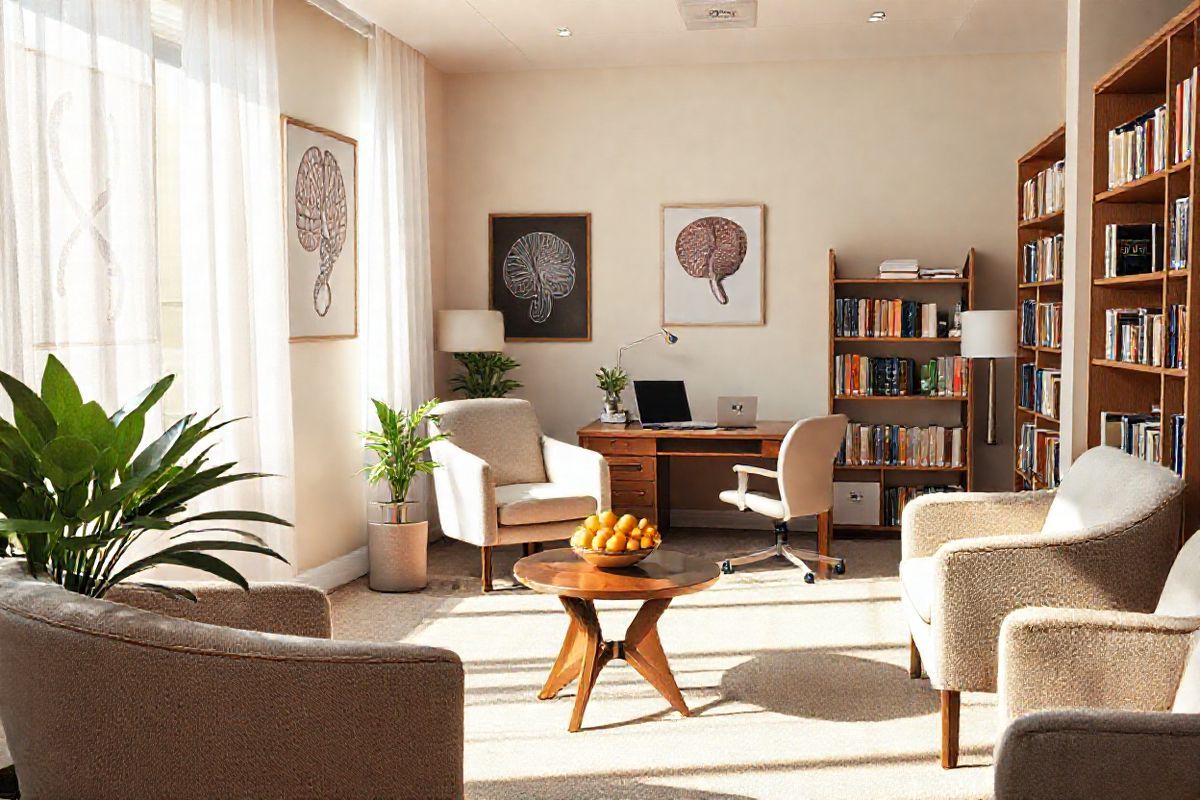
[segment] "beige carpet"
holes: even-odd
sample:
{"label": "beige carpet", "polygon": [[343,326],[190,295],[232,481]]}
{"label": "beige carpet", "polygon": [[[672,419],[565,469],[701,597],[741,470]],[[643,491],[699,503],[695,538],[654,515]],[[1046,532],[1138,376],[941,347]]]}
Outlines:
{"label": "beige carpet", "polygon": [[[998,720],[992,695],[965,695],[962,703],[963,768],[944,772],[938,765],[938,704],[926,681],[907,678],[907,641],[898,598],[898,541],[847,540],[836,546],[849,562],[849,576],[811,586],[803,583],[799,572],[778,561],[724,577],[711,590],[677,600],[660,621],[661,637],[679,684],[695,716],[683,719],[624,662],[612,662],[601,674],[580,733],[565,730],[574,698],[572,686],[550,702],[535,698],[558,648],[567,620],[556,598],[513,587],[482,596],[477,589],[478,550],[446,540],[431,546],[431,586],[418,595],[373,594],[362,579],[332,594],[335,637],[407,641],[449,648],[460,654],[466,668],[466,777],[468,798],[575,800],[635,798],[699,800],[738,798],[836,799],[987,798],[991,791],[991,758]],[[712,557],[764,547],[770,533],[670,533],[664,546]],[[598,604],[607,638],[619,638],[637,606],[635,602]],[[498,586],[512,587],[510,570],[520,548],[497,553]]]}

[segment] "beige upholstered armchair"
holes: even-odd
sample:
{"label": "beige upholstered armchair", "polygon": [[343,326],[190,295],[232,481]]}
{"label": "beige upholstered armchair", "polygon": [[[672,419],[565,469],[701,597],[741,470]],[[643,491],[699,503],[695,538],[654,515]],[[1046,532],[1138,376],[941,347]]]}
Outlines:
{"label": "beige upholstered armchair", "polygon": [[1011,721],[996,750],[995,793],[997,800],[1082,800],[1144,797],[1159,800],[1196,800],[1200,792],[1200,535],[1194,535],[1176,559],[1154,614],[1106,611],[1030,608],[1011,613],[1002,624],[999,657],[1000,708]]}
{"label": "beige upholstered armchair", "polygon": [[959,693],[963,691],[995,692],[1000,625],[1011,611],[1030,606],[1145,611],[1152,610],[1176,552],[1181,533],[1182,483],[1172,472],[1114,449],[1100,446],[1085,453],[1075,462],[1056,492],[942,494],[916,499],[905,508],[902,521],[902,560],[900,566],[902,601],[909,627],[912,677],[919,677],[923,666],[933,687],[940,691],[942,710],[942,766],[948,768],[957,765]]}
{"label": "beige upholstered armchair", "polygon": [[566,539],[583,518],[609,507],[609,477],[607,463],[600,454],[543,436],[530,402],[517,399],[471,399],[442,402],[432,412],[441,419],[435,430],[448,433],[451,439],[433,443],[431,457],[443,467],[433,472],[439,512],[444,534],[481,547],[481,583],[484,592],[492,590],[492,548],[499,545],[522,544],[528,553],[543,542]]}
{"label": "beige upholstered armchair", "polygon": [[74,797],[101,800],[136,798],[279,800],[302,798],[461,798],[463,794],[463,672],[459,657],[449,651],[403,644],[330,641],[329,603],[319,589],[289,584],[257,585],[247,593],[231,585],[186,584],[200,599],[196,605],[123,588],[109,595],[119,602],[87,598],[28,576],[21,561],[0,561],[0,715],[25,800]]}

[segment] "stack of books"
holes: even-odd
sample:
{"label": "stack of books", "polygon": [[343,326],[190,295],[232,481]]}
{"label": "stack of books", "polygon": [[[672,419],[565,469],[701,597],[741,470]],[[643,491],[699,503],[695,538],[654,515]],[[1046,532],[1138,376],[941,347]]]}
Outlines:
{"label": "stack of books", "polygon": [[961,278],[963,271],[961,267],[922,267],[919,271],[919,277],[923,279],[954,279]]}
{"label": "stack of books", "polygon": [[1162,270],[1159,226],[1155,224],[1110,224],[1105,226],[1105,277],[1117,277],[1129,275],[1145,274]]}
{"label": "stack of books", "polygon": [[897,466],[962,468],[965,464],[965,450],[964,429],[960,427],[947,428],[939,426],[909,427],[898,425],[866,423],[849,423],[842,448],[835,463],[844,466]]}
{"label": "stack of books", "polygon": [[906,504],[915,498],[928,494],[936,493],[959,492],[963,491],[962,486],[897,486],[885,488],[883,495],[883,525],[888,526],[900,526],[903,511]]}
{"label": "stack of books", "polygon": [[1019,343],[1030,348],[1035,346],[1058,349],[1062,347],[1062,304],[1058,302],[1039,303],[1031,299],[1022,302],[1019,323]]}
{"label": "stack of books", "polygon": [[1194,141],[1194,129],[1193,122],[1196,94],[1198,68],[1193,68],[1191,76],[1175,86],[1175,106],[1176,112],[1174,133],[1174,164],[1183,163],[1192,157]]}
{"label": "stack of books", "polygon": [[1106,309],[1105,358],[1111,360],[1180,369],[1186,366],[1185,352],[1187,328],[1186,305],[1178,304],[1168,307],[1166,315],[1159,308],[1126,308]]}
{"label": "stack of books", "polygon": [[1058,431],[1040,428],[1034,423],[1023,423],[1018,448],[1018,468],[1027,476],[1036,476],[1045,488],[1054,489],[1060,484],[1060,435]]}
{"label": "stack of books", "polygon": [[835,356],[835,395],[842,397],[867,396],[902,396],[915,395],[965,397],[968,385],[968,361],[960,356],[940,356],[918,366],[912,358],[886,357],[874,357],[857,354],[843,354]]}
{"label": "stack of books", "polygon": [[1024,363],[1020,369],[1020,405],[1024,408],[1050,418],[1058,419],[1059,415],[1062,376],[1060,369],[1038,368],[1032,363]]}
{"label": "stack of books", "polygon": [[1182,477],[1184,472],[1185,454],[1185,439],[1186,427],[1184,415],[1173,415],[1171,419],[1172,446],[1171,467],[1176,474]]}
{"label": "stack of books", "polygon": [[835,302],[835,335],[839,337],[879,337],[934,338],[945,335],[944,331],[939,333],[937,304],[895,299],[851,298],[837,298]]}
{"label": "stack of books", "polygon": [[939,356],[922,365],[920,369],[921,395],[932,396],[965,397],[969,386],[968,360],[960,356]]}
{"label": "stack of books", "polygon": [[1019,344],[1028,347],[1035,347],[1037,342],[1037,301],[1032,299],[1022,301],[1019,323]]}
{"label": "stack of books", "polygon": [[1170,138],[1168,131],[1167,106],[1163,105],[1110,132],[1108,138],[1108,187],[1112,189],[1162,170],[1166,169]]}
{"label": "stack of books", "polygon": [[1062,279],[1063,249],[1064,239],[1062,233],[1027,243],[1023,246],[1023,282],[1031,283]]}
{"label": "stack of books", "polygon": [[879,277],[885,279],[915,279],[919,277],[919,262],[915,259],[890,259],[882,262],[879,267]]}
{"label": "stack of books", "polygon": [[1035,176],[1024,183],[1022,187],[1022,221],[1028,221],[1060,212],[1065,207],[1065,161],[1059,161],[1049,168],[1040,172]]}
{"label": "stack of books", "polygon": [[1190,197],[1183,197],[1174,201],[1172,208],[1170,235],[1169,268],[1173,270],[1184,269],[1188,267],[1188,261],[1190,222]]}
{"label": "stack of books", "polygon": [[1156,463],[1162,463],[1162,437],[1161,414],[1157,411],[1147,414],[1101,411],[1100,418],[1101,445],[1115,447],[1142,459]]}

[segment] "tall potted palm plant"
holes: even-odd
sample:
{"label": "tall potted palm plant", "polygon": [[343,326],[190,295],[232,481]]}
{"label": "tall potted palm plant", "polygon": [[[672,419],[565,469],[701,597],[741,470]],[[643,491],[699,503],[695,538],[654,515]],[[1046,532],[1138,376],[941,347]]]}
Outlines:
{"label": "tall potted palm plant", "polygon": [[420,474],[432,473],[438,464],[425,458],[431,443],[447,438],[448,434],[425,435],[425,422],[437,423],[439,419],[430,412],[440,401],[435,398],[410,411],[393,409],[381,400],[373,400],[380,427],[379,431],[367,431],[362,434],[367,450],[375,454],[377,461],[363,468],[371,486],[385,481],[389,490],[389,500],[377,504],[383,511],[383,521],[369,523],[368,551],[370,567],[369,586],[375,591],[398,592],[419,590],[427,584],[428,520],[412,521],[417,503],[407,498],[414,480]]}

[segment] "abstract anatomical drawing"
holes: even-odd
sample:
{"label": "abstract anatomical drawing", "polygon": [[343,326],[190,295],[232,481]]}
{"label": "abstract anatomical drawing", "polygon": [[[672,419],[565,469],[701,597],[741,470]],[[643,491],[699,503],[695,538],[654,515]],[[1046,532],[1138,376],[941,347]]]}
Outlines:
{"label": "abstract anatomical drawing", "polygon": [[491,307],[502,312],[505,322],[505,338],[511,341],[590,341],[590,214],[492,214],[489,218]]}
{"label": "abstract anatomical drawing", "polygon": [[287,238],[290,330],[292,340],[351,338],[357,334],[356,171],[356,143],[352,140],[327,130],[285,117],[284,134],[285,160],[285,197],[289,234]]}
{"label": "abstract anatomical drawing", "polygon": [[662,207],[662,293],[663,324],[668,325],[760,325],[765,323],[765,207],[760,204],[732,205],[678,205]]}
{"label": "abstract anatomical drawing", "polygon": [[295,180],[296,230],[300,245],[308,252],[319,251],[319,266],[313,290],[313,306],[317,314],[323,317],[328,314],[333,298],[329,283],[332,272],[345,243],[348,216],[345,183],[341,170],[333,154],[314,146],[304,152]]}

